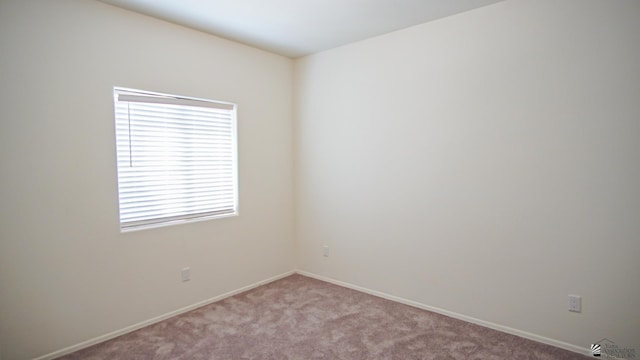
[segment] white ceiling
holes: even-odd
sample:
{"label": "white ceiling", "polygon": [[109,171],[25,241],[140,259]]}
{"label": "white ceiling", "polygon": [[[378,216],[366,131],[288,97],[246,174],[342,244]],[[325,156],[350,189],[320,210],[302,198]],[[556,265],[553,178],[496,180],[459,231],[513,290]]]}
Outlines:
{"label": "white ceiling", "polygon": [[295,58],[426,22],[495,3],[504,0],[100,0],[100,1],[179,24],[286,56]]}

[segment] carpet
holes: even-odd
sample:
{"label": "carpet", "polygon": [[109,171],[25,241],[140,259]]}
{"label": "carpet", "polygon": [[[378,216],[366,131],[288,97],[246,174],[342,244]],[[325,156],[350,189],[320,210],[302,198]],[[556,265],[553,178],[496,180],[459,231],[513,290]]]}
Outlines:
{"label": "carpet", "polygon": [[253,359],[293,360],[330,359],[345,360],[362,359],[548,359],[585,360],[586,356],[434,313],[384,299],[300,275],[296,274],[251,290],[59,358],[67,360],[76,359],[91,360],[108,359]]}

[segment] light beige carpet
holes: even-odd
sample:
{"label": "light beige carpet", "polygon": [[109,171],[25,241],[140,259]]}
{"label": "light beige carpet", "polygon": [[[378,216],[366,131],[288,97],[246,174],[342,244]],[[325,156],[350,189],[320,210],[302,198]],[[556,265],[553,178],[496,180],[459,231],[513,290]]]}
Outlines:
{"label": "light beige carpet", "polygon": [[271,359],[275,360],[294,359],[404,359],[585,359],[585,356],[423,310],[397,303],[300,275],[293,275],[288,277],[150,326],[66,356],[61,359]]}

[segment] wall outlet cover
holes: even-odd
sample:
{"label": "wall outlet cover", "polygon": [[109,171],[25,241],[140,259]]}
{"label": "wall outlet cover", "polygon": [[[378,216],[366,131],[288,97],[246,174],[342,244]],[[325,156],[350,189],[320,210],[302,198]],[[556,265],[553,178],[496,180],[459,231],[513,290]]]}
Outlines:
{"label": "wall outlet cover", "polygon": [[181,270],[181,277],[183,282],[189,281],[190,279],[190,267],[186,267]]}
{"label": "wall outlet cover", "polygon": [[569,297],[568,310],[572,312],[581,312],[581,297],[578,295],[569,295]]}
{"label": "wall outlet cover", "polygon": [[323,255],[324,257],[328,257],[329,255],[329,247],[328,245],[324,245],[323,248]]}

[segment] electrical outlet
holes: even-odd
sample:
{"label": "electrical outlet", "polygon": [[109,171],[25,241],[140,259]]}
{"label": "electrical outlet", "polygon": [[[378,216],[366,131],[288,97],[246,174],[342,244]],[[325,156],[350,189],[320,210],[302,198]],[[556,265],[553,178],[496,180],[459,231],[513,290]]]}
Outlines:
{"label": "electrical outlet", "polygon": [[581,312],[581,297],[578,295],[569,295],[568,310],[572,312]]}
{"label": "electrical outlet", "polygon": [[329,247],[328,245],[324,245],[323,248],[323,255],[324,257],[328,257],[329,255]]}
{"label": "electrical outlet", "polygon": [[189,281],[190,279],[190,267],[186,267],[181,270],[181,277],[183,282]]}

